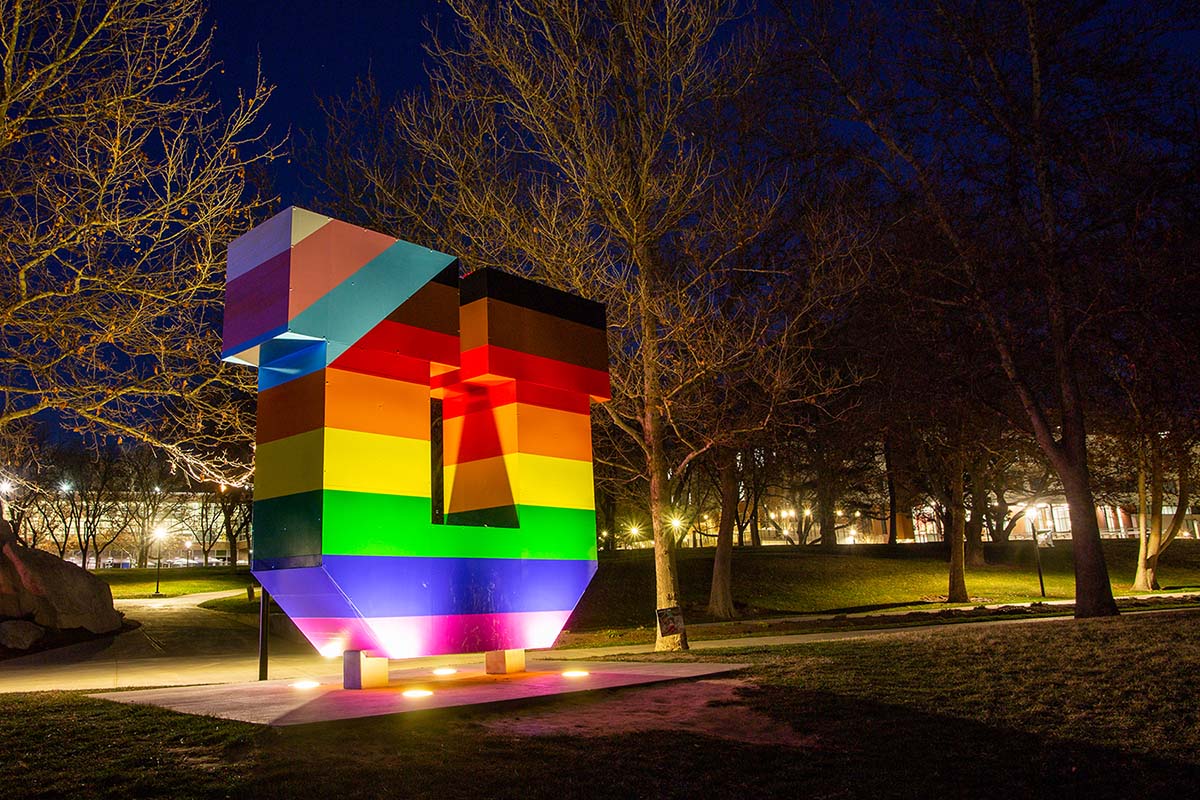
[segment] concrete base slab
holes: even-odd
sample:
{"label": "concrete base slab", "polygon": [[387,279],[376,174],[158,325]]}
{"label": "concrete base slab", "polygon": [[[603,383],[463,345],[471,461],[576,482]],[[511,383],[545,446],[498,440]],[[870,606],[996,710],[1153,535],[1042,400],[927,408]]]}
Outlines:
{"label": "concrete base slab", "polygon": [[413,711],[493,704],[715,675],[742,669],[743,664],[530,661],[524,673],[512,675],[488,675],[481,664],[461,665],[451,674],[435,674],[428,666],[390,671],[390,683],[386,688],[341,689],[341,675],[311,681],[279,680],[234,684],[181,687],[94,694],[89,696],[123,703],[153,705],[180,712],[275,726],[284,726],[405,713]]}

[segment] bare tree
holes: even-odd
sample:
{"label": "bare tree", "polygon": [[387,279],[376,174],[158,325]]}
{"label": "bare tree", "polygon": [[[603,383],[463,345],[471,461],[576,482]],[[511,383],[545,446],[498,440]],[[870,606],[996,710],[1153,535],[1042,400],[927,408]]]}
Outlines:
{"label": "bare tree", "polygon": [[0,428],[52,412],[73,428],[92,428],[163,447],[197,473],[246,473],[248,465],[223,456],[228,441],[248,439],[250,421],[234,401],[250,388],[244,372],[220,368],[217,326],[222,298],[224,245],[249,225],[260,203],[246,193],[246,170],[275,155],[256,120],[271,91],[261,80],[230,110],[221,110],[204,87],[213,66],[203,0],[168,0],[150,4],[133,0],[0,0],[0,219],[0,261],[5,265],[0,282]]}
{"label": "bare tree", "polygon": [[128,485],[125,500],[130,518],[129,532],[137,567],[147,567],[156,531],[169,519],[178,518],[189,497],[182,477],[171,462],[161,452],[143,446],[128,449],[125,456]]}
{"label": "bare tree", "polygon": [[1157,198],[1163,185],[1179,176],[1192,112],[1188,72],[1164,38],[1185,25],[1185,11],[1171,3],[1124,6],[1056,0],[980,4],[934,0],[903,7],[858,3],[845,7],[809,2],[795,27],[803,47],[799,62],[823,75],[841,111],[859,123],[868,158],[902,197],[901,214],[920,213],[947,249],[944,256],[920,265],[938,275],[943,289],[928,300],[971,310],[978,331],[992,347],[991,360],[1003,370],[1019,408],[1022,425],[1035,438],[1058,477],[1070,505],[1078,617],[1116,614],[1100,540],[1088,464],[1085,392],[1080,378],[1091,335],[1124,306],[1119,289],[1131,266],[1124,258],[1129,242],[1156,248]]}
{"label": "bare tree", "polygon": [[[395,118],[398,140],[391,158],[378,158],[375,148],[350,146],[329,181],[343,198],[365,197],[374,223],[459,255],[469,267],[495,266],[522,270],[608,304],[614,402],[604,405],[611,423],[626,435],[648,489],[649,518],[654,533],[658,607],[679,606],[674,533],[670,530],[670,480],[715,442],[700,440],[672,464],[668,458],[668,435],[692,425],[681,398],[699,384],[733,368],[753,350],[760,337],[750,334],[737,342],[719,335],[720,286],[743,266],[738,258],[772,212],[774,192],[753,176],[728,179],[701,122],[704,114],[715,114],[756,75],[756,63],[736,31],[737,3],[672,0],[603,5],[546,0],[498,7],[475,0],[456,0],[454,39],[431,44],[431,88],[426,96],[407,98]],[[660,649],[686,648],[685,634],[658,638]],[[335,113],[332,125],[346,127],[351,115]],[[369,126],[370,131],[389,131],[388,124]]]}
{"label": "bare tree", "polygon": [[187,507],[180,521],[183,527],[199,546],[203,565],[208,566],[211,552],[222,537],[224,530],[221,503],[212,492],[201,492]]}
{"label": "bare tree", "polygon": [[61,557],[72,543],[79,553],[82,567],[87,568],[90,560],[94,568],[100,567],[102,554],[127,531],[131,521],[126,496],[127,478],[120,451],[113,446],[84,447],[81,443],[57,448],[52,460],[56,467],[55,484],[47,490],[47,508],[56,519],[56,525],[49,531]]}
{"label": "bare tree", "polygon": [[253,503],[253,493],[251,487],[220,484],[216,490],[215,496],[221,512],[221,522],[223,534],[226,542],[231,566],[237,565],[238,542],[244,540],[250,546],[251,527]]}

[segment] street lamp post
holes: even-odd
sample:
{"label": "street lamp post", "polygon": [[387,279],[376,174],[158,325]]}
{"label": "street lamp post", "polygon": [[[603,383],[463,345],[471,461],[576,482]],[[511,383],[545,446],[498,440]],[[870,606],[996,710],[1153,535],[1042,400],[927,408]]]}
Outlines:
{"label": "street lamp post", "polygon": [[162,542],[165,537],[165,531],[160,528],[155,530],[154,535],[157,542],[156,575],[156,586],[152,597],[162,597],[163,595],[160,591],[161,563],[162,547]]}
{"label": "street lamp post", "polygon": [[1040,554],[1040,545],[1038,532],[1036,523],[1038,514],[1037,509],[1033,507],[1028,507],[1025,513],[1031,534],[1035,552],[1035,561],[1038,574],[1041,595],[1044,599],[1046,595],[1045,589],[1042,564]]}
{"label": "street lamp post", "polygon": [[193,543],[190,539],[184,542],[185,552],[185,566],[190,566],[190,554],[192,547]]}

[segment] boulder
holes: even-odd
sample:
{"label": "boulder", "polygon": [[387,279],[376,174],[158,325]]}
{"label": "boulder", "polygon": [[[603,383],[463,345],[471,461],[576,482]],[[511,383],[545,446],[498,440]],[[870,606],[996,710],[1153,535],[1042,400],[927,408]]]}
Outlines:
{"label": "boulder", "polygon": [[42,627],[61,630],[80,628],[99,634],[117,631],[122,626],[122,616],[114,609],[111,591],[106,583],[87,571],[50,553],[26,547],[16,537],[7,521],[0,519],[0,619],[30,619]]}
{"label": "boulder", "polygon": [[45,631],[41,626],[26,620],[8,620],[0,623],[0,647],[16,650],[25,650],[31,647],[43,638]]}

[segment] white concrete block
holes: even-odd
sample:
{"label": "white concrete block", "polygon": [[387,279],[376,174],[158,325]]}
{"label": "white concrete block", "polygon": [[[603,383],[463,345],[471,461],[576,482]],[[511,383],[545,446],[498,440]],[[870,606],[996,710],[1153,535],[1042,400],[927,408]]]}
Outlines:
{"label": "white concrete block", "polygon": [[524,672],[526,668],[525,649],[511,649],[507,650],[489,651],[485,653],[485,670],[487,674],[510,674]]}
{"label": "white concrete block", "polygon": [[343,652],[343,689],[359,689],[385,687],[389,681],[389,662],[387,658],[371,657],[362,651],[353,650]]}

